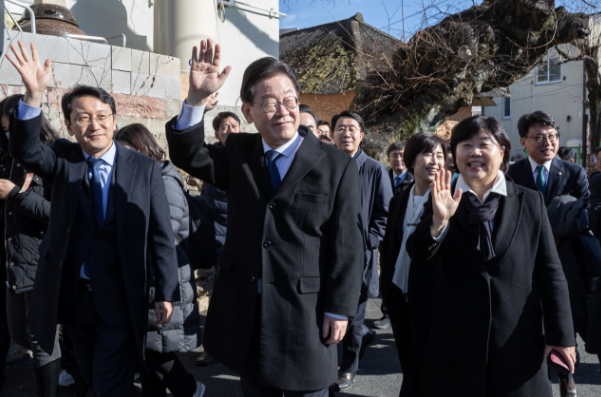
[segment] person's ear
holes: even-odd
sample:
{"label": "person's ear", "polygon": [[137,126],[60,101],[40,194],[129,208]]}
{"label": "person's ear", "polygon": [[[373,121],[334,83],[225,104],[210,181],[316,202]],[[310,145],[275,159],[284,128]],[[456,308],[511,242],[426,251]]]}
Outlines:
{"label": "person's ear", "polygon": [[522,147],[522,148],[527,149],[526,144],[526,139],[524,138],[520,138],[520,143]]}
{"label": "person's ear", "polygon": [[243,103],[241,107],[242,112],[246,120],[249,124],[253,123],[253,119],[251,113],[250,114],[251,109],[251,105],[247,104],[248,103]]}
{"label": "person's ear", "polygon": [[74,132],[72,130],[72,125],[70,121],[66,119],[64,121],[67,128],[67,130],[70,136],[74,136]]}

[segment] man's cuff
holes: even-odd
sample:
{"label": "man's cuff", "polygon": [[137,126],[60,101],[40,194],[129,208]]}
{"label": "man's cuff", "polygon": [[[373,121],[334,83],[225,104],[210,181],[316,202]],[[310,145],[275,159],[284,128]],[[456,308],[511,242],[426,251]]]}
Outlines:
{"label": "man's cuff", "polygon": [[18,195],[21,189],[20,189],[16,184],[10,192],[9,191],[8,198],[11,199],[12,199]]}
{"label": "man's cuff", "polygon": [[186,104],[186,101],[184,101],[176,122],[175,130],[184,130],[193,126],[200,123],[203,119],[204,111],[206,106],[190,106]]}
{"label": "man's cuff", "polygon": [[348,317],[346,316],[339,315],[330,313],[328,312],[324,312],[325,315],[338,320],[348,320]]}
{"label": "man's cuff", "polygon": [[27,104],[20,100],[17,109],[16,116],[18,120],[24,121],[33,119],[39,116],[42,112],[42,107],[33,107]]}

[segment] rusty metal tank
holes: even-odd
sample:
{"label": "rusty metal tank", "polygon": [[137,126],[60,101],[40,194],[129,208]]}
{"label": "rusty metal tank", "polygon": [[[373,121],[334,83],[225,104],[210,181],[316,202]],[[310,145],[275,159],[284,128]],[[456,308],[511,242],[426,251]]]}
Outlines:
{"label": "rusty metal tank", "polygon": [[[62,37],[65,33],[83,35],[86,34],[80,29],[74,16],[67,7],[51,4],[35,4],[30,6],[33,11],[35,18],[36,34],[52,35]],[[24,32],[31,32],[31,21],[29,11],[26,10],[22,17],[18,22]],[[19,29],[15,26],[13,30]]]}

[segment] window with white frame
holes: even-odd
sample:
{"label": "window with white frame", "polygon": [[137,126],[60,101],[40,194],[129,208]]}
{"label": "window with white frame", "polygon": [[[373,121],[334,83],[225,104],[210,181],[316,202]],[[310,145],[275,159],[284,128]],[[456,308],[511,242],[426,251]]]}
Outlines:
{"label": "window with white frame", "polygon": [[509,97],[503,97],[503,119],[510,119],[511,117],[511,98]]}
{"label": "window with white frame", "polygon": [[537,84],[555,83],[561,81],[561,66],[559,57],[554,57],[542,61],[542,62],[537,68]]}

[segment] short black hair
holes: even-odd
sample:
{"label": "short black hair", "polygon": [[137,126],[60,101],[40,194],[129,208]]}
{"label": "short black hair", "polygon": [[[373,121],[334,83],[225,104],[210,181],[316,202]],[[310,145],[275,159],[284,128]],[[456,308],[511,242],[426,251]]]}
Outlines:
{"label": "short black hair", "polygon": [[524,114],[518,121],[518,126],[519,136],[522,138],[526,138],[530,128],[534,126],[540,126],[551,127],[557,130],[557,126],[555,122],[552,117],[548,114],[542,111],[534,111],[536,112]]}
{"label": "short black hair", "polygon": [[328,121],[322,120],[318,120],[317,125],[318,127],[322,125],[327,125],[330,129],[330,125]]}
{"label": "short black hair", "polygon": [[314,114],[312,110],[308,105],[304,104],[300,104],[299,107],[299,113],[306,113],[312,115],[315,120],[315,125],[317,128],[319,121],[318,117]]}
{"label": "short black hair", "polygon": [[569,161],[571,159],[575,160],[576,158],[576,154],[575,150],[572,149],[567,147],[560,147],[557,154],[562,160]]}
{"label": "short black hair", "polygon": [[365,130],[365,123],[362,117],[357,114],[353,112],[348,111],[344,111],[332,117],[331,123],[332,129],[336,129],[336,124],[339,119],[345,117],[351,118],[358,122],[360,126],[362,134]]}
{"label": "short black hair", "polygon": [[240,125],[241,123],[240,118],[235,113],[227,111],[223,112],[220,112],[213,120],[212,125],[216,133],[219,129],[220,123],[225,119],[230,117],[235,119],[238,123]]}
{"label": "short black hair", "polygon": [[19,101],[25,96],[22,94],[15,94],[10,96],[9,96],[0,102],[0,112],[2,116],[10,117],[12,109],[19,105]]}
{"label": "short black hair", "polygon": [[391,144],[390,144],[388,148],[387,149],[387,158],[390,154],[390,153],[396,150],[404,149],[406,146],[407,145],[403,142],[395,142]]}
{"label": "short black hair", "polygon": [[300,84],[299,84],[294,70],[287,64],[272,57],[265,57],[255,61],[248,66],[244,72],[242,82],[240,93],[240,97],[243,103],[249,104],[253,105],[256,84],[261,80],[278,75],[285,75],[292,81],[295,87],[297,97],[300,93]]}
{"label": "short black hair", "polygon": [[437,135],[432,133],[423,132],[414,134],[406,143],[403,159],[406,166],[412,174],[414,171],[414,163],[416,158],[419,154],[432,152],[437,146],[441,146],[446,158],[446,150],[444,146],[444,139]]}
{"label": "short black hair", "polygon": [[94,97],[106,104],[108,104],[114,116],[116,113],[116,106],[113,97],[109,95],[103,88],[84,85],[75,86],[72,91],[63,96],[61,104],[65,120],[71,121],[70,120],[72,109],[72,101],[78,98],[86,96]]}
{"label": "short black hair", "polygon": [[503,161],[500,170],[506,172],[508,167],[511,148],[511,143],[502,125],[495,117],[474,116],[463,120],[454,127],[451,133],[451,151],[453,155],[453,162],[457,168],[456,149],[458,144],[467,140],[478,134],[482,130],[484,130],[492,135],[501,148],[504,150]]}
{"label": "short black hair", "polygon": [[598,147],[595,153],[597,157],[598,155],[599,157],[599,152],[601,151],[601,147]]}

